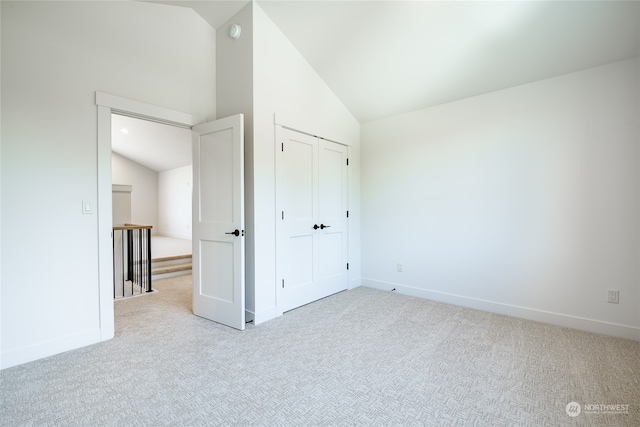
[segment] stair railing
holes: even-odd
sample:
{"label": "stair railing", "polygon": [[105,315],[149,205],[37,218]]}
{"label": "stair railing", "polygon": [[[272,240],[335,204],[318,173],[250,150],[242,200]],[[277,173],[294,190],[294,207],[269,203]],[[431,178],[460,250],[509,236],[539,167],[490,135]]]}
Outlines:
{"label": "stair railing", "polygon": [[113,251],[113,273],[114,277],[113,290],[114,299],[118,295],[125,297],[129,288],[131,297],[136,293],[153,292],[151,278],[152,274],[151,261],[151,232],[152,226],[148,225],[124,224],[124,226],[113,227],[112,241]]}

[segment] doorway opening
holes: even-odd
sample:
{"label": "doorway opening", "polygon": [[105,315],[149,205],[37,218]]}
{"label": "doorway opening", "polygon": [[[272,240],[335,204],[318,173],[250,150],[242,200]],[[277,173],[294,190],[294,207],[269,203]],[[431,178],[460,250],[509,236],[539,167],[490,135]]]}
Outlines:
{"label": "doorway opening", "polygon": [[113,338],[115,334],[113,291],[113,229],[111,160],[112,156],[112,120],[115,114],[191,130],[193,152],[192,231],[193,247],[192,306],[194,314],[222,324],[243,330],[245,326],[244,221],[244,116],[240,114],[208,122],[192,115],[96,91],[98,143],[98,225],[100,336],[101,341]]}
{"label": "doorway opening", "polygon": [[192,145],[190,129],[124,115],[111,113],[111,172],[113,193],[112,198],[114,253],[114,300],[118,300],[147,294],[156,290],[152,283],[168,278],[191,275],[192,261]]}

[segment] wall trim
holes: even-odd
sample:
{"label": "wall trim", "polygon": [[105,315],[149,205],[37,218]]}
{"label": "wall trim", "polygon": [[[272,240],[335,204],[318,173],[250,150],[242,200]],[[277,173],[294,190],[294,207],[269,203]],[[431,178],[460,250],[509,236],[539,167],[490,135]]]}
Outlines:
{"label": "wall trim", "polygon": [[2,363],[0,369],[4,369],[19,365],[82,347],[100,342],[101,334],[100,328],[92,330],[54,340],[44,342],[8,351],[2,354]]}
{"label": "wall trim", "polygon": [[246,316],[246,321],[253,320],[255,326],[256,325],[273,319],[277,317],[277,311],[275,305],[267,309],[256,312],[249,310],[245,310]]}
{"label": "wall trim", "polygon": [[180,239],[185,240],[192,240],[192,235],[181,234],[179,233],[174,233],[161,230],[158,230],[156,235]]}
{"label": "wall trim", "polygon": [[330,141],[342,145],[353,146],[353,142],[342,135],[334,134],[333,133],[332,129],[321,129],[314,125],[313,121],[296,118],[279,113],[274,113],[274,125],[278,125],[291,130]]}
{"label": "wall trim", "polygon": [[113,265],[112,230],[113,222],[112,201],[113,191],[111,169],[112,152],[111,147],[111,107],[97,105],[97,120],[97,186],[98,204],[97,209],[98,231],[98,249],[99,311],[100,333],[98,341],[103,341],[113,338],[115,334],[115,327],[113,301]]}
{"label": "wall trim", "polygon": [[389,291],[395,288],[397,293],[465,307],[515,317],[595,333],[633,340],[640,341],[640,328],[631,326],[557,313],[525,307],[485,300],[436,291],[423,289],[394,283],[362,278],[362,286],[385,291]]}
{"label": "wall trim", "polygon": [[112,339],[115,334],[113,300],[113,279],[111,235],[112,231],[112,195],[113,189],[111,169],[111,114],[119,114],[171,125],[183,127],[190,127],[203,121],[198,117],[189,114],[101,92],[95,92],[95,102],[97,109],[97,159],[98,205],[97,209],[98,223],[98,231],[99,311],[100,333],[96,342]]}
{"label": "wall trim", "polygon": [[137,101],[101,92],[95,92],[95,101],[96,105],[110,108],[112,113],[171,125],[179,127],[189,128],[204,121],[201,117]]}
{"label": "wall trim", "polygon": [[112,192],[132,193],[132,185],[127,185],[113,184],[112,187]]}

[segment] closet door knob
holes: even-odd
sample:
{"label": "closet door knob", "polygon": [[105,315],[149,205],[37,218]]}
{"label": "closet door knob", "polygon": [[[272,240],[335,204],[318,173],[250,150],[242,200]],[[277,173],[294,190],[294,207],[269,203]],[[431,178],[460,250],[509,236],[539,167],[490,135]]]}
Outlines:
{"label": "closet door knob", "polygon": [[314,224],[313,229],[316,230],[319,228],[321,228],[316,224]]}
{"label": "closet door knob", "polygon": [[320,227],[320,229],[330,228],[330,226],[328,225],[321,224]]}
{"label": "closet door knob", "polygon": [[240,236],[238,235],[240,235],[240,231],[237,229],[232,232],[228,232],[224,234],[230,235]]}

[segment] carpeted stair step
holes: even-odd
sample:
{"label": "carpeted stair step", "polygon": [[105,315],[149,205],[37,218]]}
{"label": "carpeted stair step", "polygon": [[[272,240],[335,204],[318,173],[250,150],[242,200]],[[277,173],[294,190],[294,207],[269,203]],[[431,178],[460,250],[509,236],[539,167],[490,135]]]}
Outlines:
{"label": "carpeted stair step", "polygon": [[192,255],[190,254],[184,254],[186,255],[167,256],[169,257],[152,258],[152,265],[162,265],[177,264],[186,262],[191,261]]}
{"label": "carpeted stair step", "polygon": [[192,264],[191,262],[192,258],[190,254],[186,255],[182,255],[159,258],[154,258],[152,261],[152,280],[156,280],[183,275],[191,274],[192,268]]}
{"label": "carpeted stair step", "polygon": [[174,264],[170,265],[160,266],[152,268],[152,274],[155,275],[170,273],[184,271],[192,269],[192,263],[188,263],[178,264]]}

